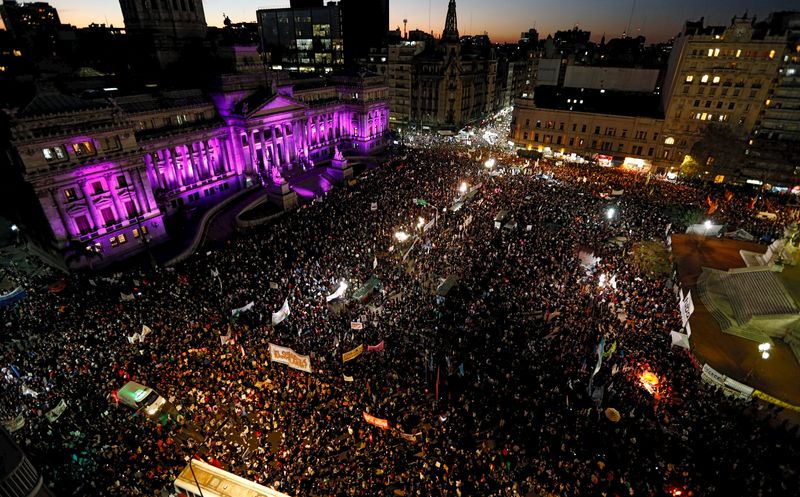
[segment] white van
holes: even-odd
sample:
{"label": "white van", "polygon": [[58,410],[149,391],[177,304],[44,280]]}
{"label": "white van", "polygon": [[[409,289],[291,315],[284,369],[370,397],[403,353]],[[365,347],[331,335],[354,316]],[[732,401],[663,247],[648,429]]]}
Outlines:
{"label": "white van", "polygon": [[134,409],[138,410],[142,409],[148,416],[155,416],[159,414],[162,407],[166,403],[166,399],[151,388],[136,382],[130,381],[117,391],[117,396],[120,402]]}

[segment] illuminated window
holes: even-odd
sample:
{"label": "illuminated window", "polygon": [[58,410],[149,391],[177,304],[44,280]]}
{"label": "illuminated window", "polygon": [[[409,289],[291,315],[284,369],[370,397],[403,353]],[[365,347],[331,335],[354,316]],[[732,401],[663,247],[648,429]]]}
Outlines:
{"label": "illuminated window", "polygon": [[687,83],[691,83],[693,80],[693,75],[687,75],[685,81]]}
{"label": "illuminated window", "polygon": [[117,236],[118,243],[121,245],[127,242],[126,238],[124,234],[121,234]]}
{"label": "illuminated window", "polygon": [[718,76],[714,76],[712,80],[712,84],[719,84],[721,78]]}
{"label": "illuminated window", "polygon": [[701,114],[701,116],[700,120],[706,120],[708,115],[705,112]]}
{"label": "illuminated window", "polygon": [[701,83],[707,83],[709,79],[709,75],[708,74],[704,74],[701,79]]}
{"label": "illuminated window", "polygon": [[77,199],[76,193],[74,188],[68,188],[64,190],[64,194],[67,201],[69,202],[73,201]]}
{"label": "illuminated window", "polygon": [[86,155],[90,155],[94,154],[95,150],[92,142],[88,141],[84,141],[77,143],[72,143],[71,147],[75,156],[78,157]]}
{"label": "illuminated window", "polygon": [[118,244],[117,237],[111,237],[109,240],[111,247],[115,247],[119,245]]}
{"label": "illuminated window", "polygon": [[664,142],[665,145],[673,145],[675,142],[674,138],[672,137],[667,137]]}
{"label": "illuminated window", "polygon": [[771,99],[767,99],[765,102],[766,107],[771,105]]}
{"label": "illuminated window", "polygon": [[770,50],[769,55],[769,57],[770,59],[774,59],[776,54],[776,51],[774,50]]}
{"label": "illuminated window", "polygon": [[715,57],[719,56],[720,52],[720,50],[721,49],[717,48],[713,50],[715,51],[713,52]]}
{"label": "illuminated window", "polygon": [[708,57],[712,57],[714,53],[714,49],[709,48],[707,53]]}

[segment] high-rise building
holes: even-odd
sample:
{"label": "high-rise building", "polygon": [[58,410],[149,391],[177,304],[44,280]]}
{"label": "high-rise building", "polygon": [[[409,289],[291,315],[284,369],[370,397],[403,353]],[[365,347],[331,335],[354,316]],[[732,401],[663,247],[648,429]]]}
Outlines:
{"label": "high-rise building", "polygon": [[290,8],[308,8],[323,7],[324,3],[324,0],[290,0]]}
{"label": "high-rise building", "polygon": [[426,43],[422,41],[410,41],[406,40],[399,43],[388,45],[388,63],[387,84],[389,91],[390,123],[393,128],[407,126],[411,120],[412,96],[412,77],[414,58],[424,50]]}
{"label": "high-rise building", "polygon": [[131,37],[133,46],[138,55],[154,58],[155,63],[162,68],[176,62],[185,48],[195,45],[206,37],[207,27],[202,0],[159,1],[155,0],[120,0],[121,7],[127,34]]}
{"label": "high-rise building", "polygon": [[[693,162],[692,149],[703,137],[704,130],[713,122],[716,127],[726,127],[737,140],[744,142],[754,138],[754,134],[770,106],[787,48],[786,30],[774,30],[764,24],[757,24],[754,19],[734,17],[729,26],[706,26],[703,21],[687,22],[676,40],[671,54],[662,94],[662,104],[665,116],[663,158],[679,165]],[[699,167],[717,181],[724,181],[739,177],[746,162],[743,158],[730,164],[722,164],[713,157],[704,157]]]}
{"label": "high-rise building", "polygon": [[340,5],[330,1],[327,5],[320,7],[267,9],[257,10],[257,15],[262,51],[267,65],[275,69],[297,72],[314,72],[327,73],[344,66],[345,61],[342,31]]}
{"label": "high-rise building", "polygon": [[340,0],[342,15],[342,26],[344,42],[345,58],[346,64],[350,66],[357,65],[367,59],[371,52],[380,52],[386,47],[389,28],[389,0]]}

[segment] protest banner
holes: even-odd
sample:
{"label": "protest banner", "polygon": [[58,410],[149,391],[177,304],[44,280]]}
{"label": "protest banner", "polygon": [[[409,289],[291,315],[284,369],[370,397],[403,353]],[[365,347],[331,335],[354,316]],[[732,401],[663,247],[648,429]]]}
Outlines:
{"label": "protest banner", "polygon": [[232,316],[237,316],[244,312],[251,310],[254,306],[254,302],[251,302],[246,305],[242,307],[234,309],[230,312]]}
{"label": "protest banner", "polygon": [[308,356],[298,354],[290,348],[284,347],[269,343],[270,360],[273,362],[284,364],[292,368],[311,373],[312,371],[310,361],[310,357]]}
{"label": "protest banner", "polygon": [[389,429],[389,424],[388,420],[375,417],[363,411],[363,416],[366,422],[382,429]]}
{"label": "protest banner", "polygon": [[372,353],[375,352],[380,352],[384,350],[384,341],[382,341],[378,344],[373,346],[371,345],[370,344],[367,348],[368,352]]}
{"label": "protest banner", "polygon": [[6,421],[3,423],[8,432],[12,433],[22,428],[25,424],[25,418],[21,412],[16,418]]}
{"label": "protest banner", "polygon": [[62,415],[66,408],[67,404],[64,399],[61,399],[57,406],[51,410],[45,413],[45,416],[50,423],[55,421]]}
{"label": "protest banner", "polygon": [[364,326],[364,325],[362,322],[354,321],[352,322],[351,323],[351,329],[356,330],[363,330]]}
{"label": "protest banner", "polygon": [[343,363],[345,363],[356,358],[363,353],[364,349],[364,345],[360,345],[354,349],[344,353],[342,356]]}

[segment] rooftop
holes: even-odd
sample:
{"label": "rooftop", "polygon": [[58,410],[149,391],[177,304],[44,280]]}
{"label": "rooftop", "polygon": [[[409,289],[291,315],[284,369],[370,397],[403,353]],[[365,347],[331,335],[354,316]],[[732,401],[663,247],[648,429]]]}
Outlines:
{"label": "rooftop", "polygon": [[536,88],[534,95],[534,101],[537,108],[615,115],[637,117],[663,118],[663,114],[660,109],[660,95],[653,93],[637,93],[576,88],[564,88],[552,86],[541,86]]}

